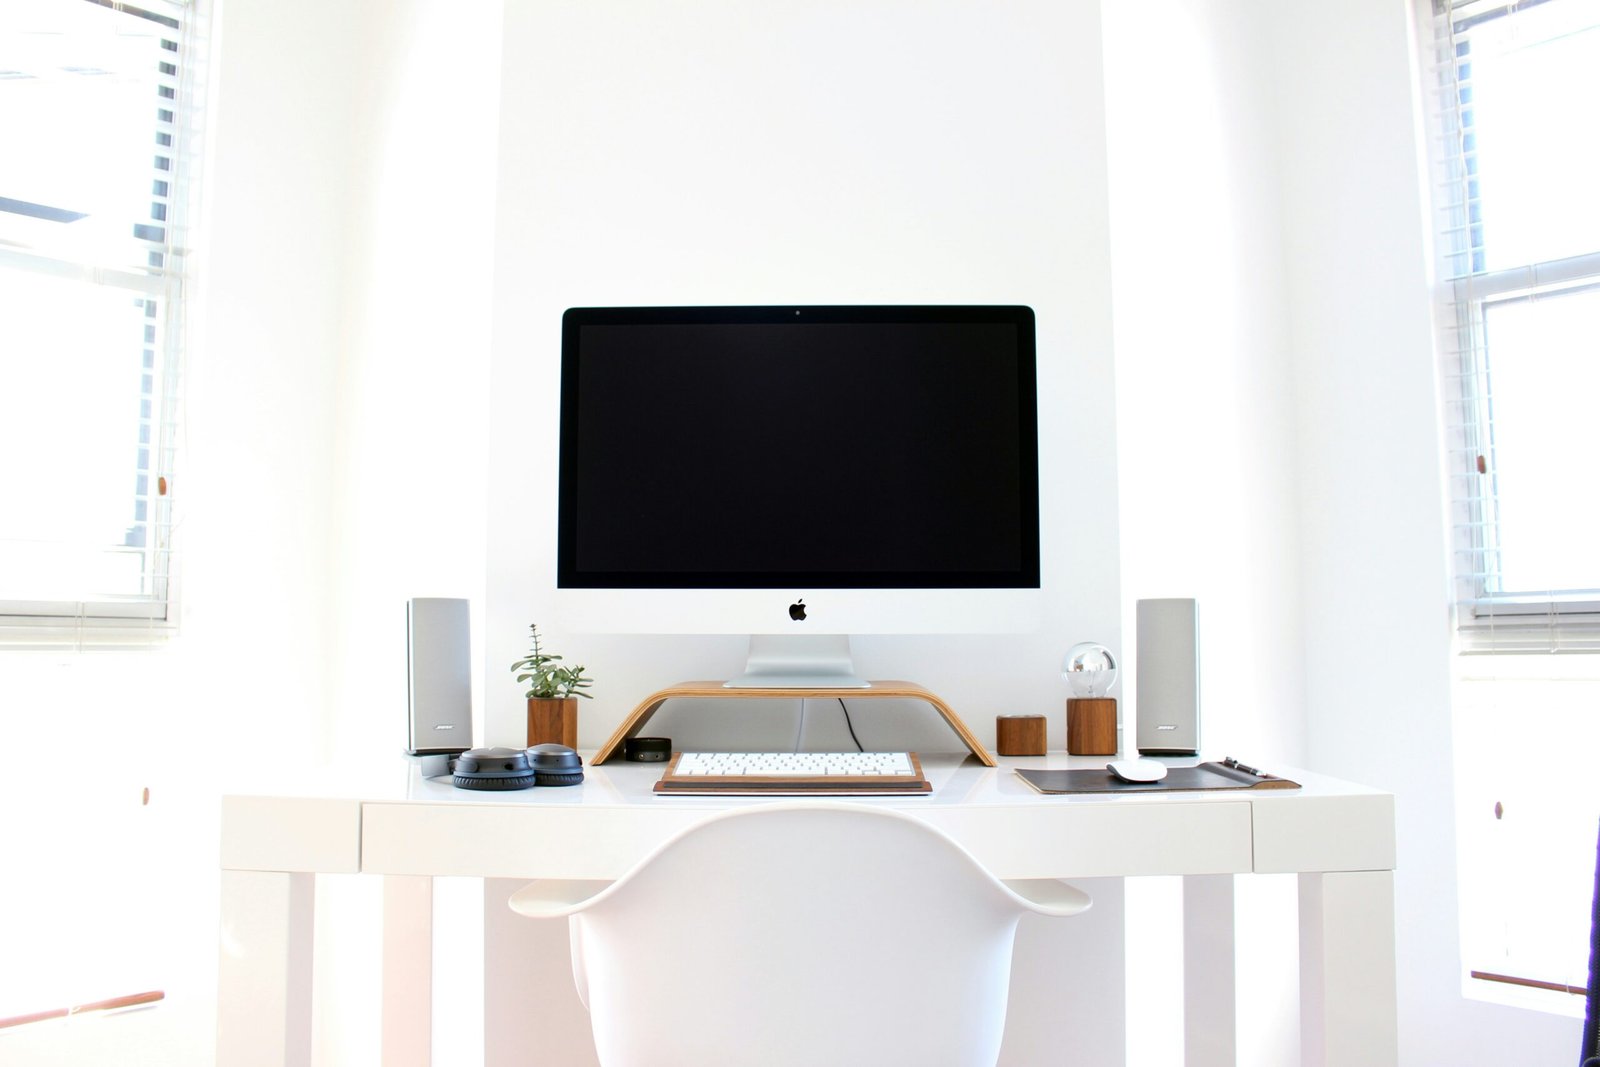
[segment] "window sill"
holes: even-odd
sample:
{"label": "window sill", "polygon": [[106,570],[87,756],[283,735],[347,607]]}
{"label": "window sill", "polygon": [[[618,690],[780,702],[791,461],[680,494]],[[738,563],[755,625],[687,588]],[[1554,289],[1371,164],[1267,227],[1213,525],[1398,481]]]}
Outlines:
{"label": "window sill", "polygon": [[1463,978],[1462,989],[1463,997],[1468,1000],[1581,1020],[1585,1017],[1586,999],[1582,992],[1575,993],[1514,984],[1502,981],[1474,978],[1469,974]]}

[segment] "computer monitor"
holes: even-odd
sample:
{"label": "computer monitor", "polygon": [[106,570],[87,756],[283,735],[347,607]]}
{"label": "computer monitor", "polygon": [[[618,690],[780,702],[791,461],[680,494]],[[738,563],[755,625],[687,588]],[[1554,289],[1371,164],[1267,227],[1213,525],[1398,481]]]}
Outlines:
{"label": "computer monitor", "polygon": [[556,606],[561,626],[587,632],[750,634],[748,673],[730,685],[859,687],[847,644],[849,634],[1023,632],[1036,628],[1039,613],[1040,557],[1034,315],[1023,306],[792,306],[571,308],[563,319]]}

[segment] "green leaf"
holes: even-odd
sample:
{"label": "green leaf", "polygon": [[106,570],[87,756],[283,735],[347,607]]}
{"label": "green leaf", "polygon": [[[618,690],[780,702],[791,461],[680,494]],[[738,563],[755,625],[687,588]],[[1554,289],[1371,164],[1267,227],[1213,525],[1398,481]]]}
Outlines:
{"label": "green leaf", "polygon": [[585,668],[581,665],[570,667],[553,666],[562,661],[563,656],[543,653],[537,624],[530,624],[530,650],[527,656],[515,662],[511,667],[512,672],[523,671],[515,680],[530,683],[526,695],[530,699],[557,698],[574,695],[586,697],[590,695],[576,691],[591,685],[592,680],[583,676]]}

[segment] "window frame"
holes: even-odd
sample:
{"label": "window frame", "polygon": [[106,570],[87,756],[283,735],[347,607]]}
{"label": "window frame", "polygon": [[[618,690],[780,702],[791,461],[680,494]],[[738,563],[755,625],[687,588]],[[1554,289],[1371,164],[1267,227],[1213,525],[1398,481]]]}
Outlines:
{"label": "window frame", "polygon": [[1556,260],[1486,270],[1471,101],[1462,69],[1472,66],[1471,29],[1551,0],[1465,0],[1433,0],[1433,92],[1439,95],[1425,117],[1432,132],[1438,275],[1436,307],[1443,364],[1441,379],[1455,628],[1460,650],[1467,653],[1600,652],[1600,589],[1513,590],[1499,587],[1501,506],[1495,459],[1495,425],[1491,408],[1491,355],[1486,337],[1486,315],[1497,305],[1600,288],[1600,249]]}
{"label": "window frame", "polygon": [[197,0],[146,0],[138,6],[110,0],[83,0],[90,6],[107,9],[107,18],[141,18],[162,27],[148,129],[153,142],[149,217],[129,216],[129,248],[144,251],[145,264],[109,265],[52,248],[0,247],[0,265],[29,274],[85,283],[146,302],[145,383],[129,401],[148,401],[148,410],[141,411],[138,458],[129,472],[136,477],[132,526],[143,527],[143,544],[128,544],[127,552],[141,554],[143,593],[31,598],[0,597],[0,645],[14,647],[109,646],[157,642],[175,635],[179,621],[173,485],[180,443],[181,377],[189,280],[188,219],[197,200],[203,54],[203,7]]}

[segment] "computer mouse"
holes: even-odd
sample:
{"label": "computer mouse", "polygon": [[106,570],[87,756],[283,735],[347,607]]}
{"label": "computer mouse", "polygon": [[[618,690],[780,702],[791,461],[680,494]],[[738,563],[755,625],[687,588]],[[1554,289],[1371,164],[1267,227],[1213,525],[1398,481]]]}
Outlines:
{"label": "computer mouse", "polygon": [[1114,761],[1107,764],[1107,769],[1117,778],[1123,781],[1133,783],[1148,783],[1160,781],[1166,777],[1168,770],[1167,766],[1156,760],[1140,758]]}

